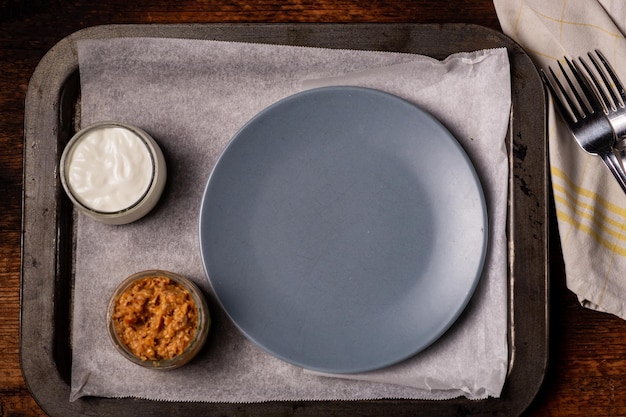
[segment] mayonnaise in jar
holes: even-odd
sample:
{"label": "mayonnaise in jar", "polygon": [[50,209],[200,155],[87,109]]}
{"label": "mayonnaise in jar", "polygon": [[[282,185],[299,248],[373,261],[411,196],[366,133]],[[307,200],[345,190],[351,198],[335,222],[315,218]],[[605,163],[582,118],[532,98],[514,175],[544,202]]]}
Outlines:
{"label": "mayonnaise in jar", "polygon": [[106,223],[117,224],[127,223],[145,215],[154,205],[162,192],[164,184],[165,166],[164,158],[158,146],[149,135],[137,128],[119,123],[108,122],[94,125],[80,131],[69,142],[64,152],[61,163],[61,174],[63,185],[70,198],[78,207],[91,216]]}

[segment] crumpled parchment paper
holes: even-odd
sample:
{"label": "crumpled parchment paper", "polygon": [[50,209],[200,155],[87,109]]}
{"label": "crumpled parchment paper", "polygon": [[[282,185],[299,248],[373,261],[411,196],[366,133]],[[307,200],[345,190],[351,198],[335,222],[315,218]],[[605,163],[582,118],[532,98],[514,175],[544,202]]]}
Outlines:
{"label": "crumpled parchment paper", "polygon": [[[98,121],[115,120],[133,124],[149,132],[163,148],[168,166],[168,184],[158,205],[147,217],[125,226],[106,226],[80,214],[77,229],[71,401],[83,396],[128,397],[178,401],[253,402],[277,400],[379,399],[384,398],[442,399],[463,396],[474,399],[499,396],[506,377],[508,360],[507,341],[507,311],[506,222],[508,167],[505,141],[510,109],[510,68],[505,48],[456,54],[442,62],[428,57],[408,54],[176,39],[120,38],[103,40],[82,40],[78,42],[82,98],[82,127]],[[220,310],[203,271],[198,240],[198,216],[203,190],[214,162],[232,135],[250,118],[273,102],[299,91],[325,85],[358,85],[387,91],[415,103],[438,118],[458,139],[474,163],[485,191],[490,221],[490,245],[484,272],[475,294],[462,316],[442,338],[420,354],[392,367],[364,374],[323,376],[283,362],[248,341]],[[106,303],[117,285],[131,273],[154,268],[176,271],[195,281],[207,295],[214,321],[206,347],[197,359],[176,371],[145,370],[123,359],[109,342],[105,324]]]}

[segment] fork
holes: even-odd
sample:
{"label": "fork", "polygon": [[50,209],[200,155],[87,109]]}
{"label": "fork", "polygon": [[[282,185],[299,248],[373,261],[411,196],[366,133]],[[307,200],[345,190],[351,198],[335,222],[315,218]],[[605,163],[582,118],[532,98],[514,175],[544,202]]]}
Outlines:
{"label": "fork", "polygon": [[624,87],[612,65],[611,65],[599,49],[595,49],[595,56],[590,52],[587,53],[597,72],[600,76],[602,83],[598,78],[582,59],[581,60],[601,97],[606,109],[608,118],[616,134],[616,142],[615,147],[621,157],[622,167],[626,158],[626,92]]}
{"label": "fork", "polygon": [[[579,58],[585,69],[589,77],[594,84],[596,91],[598,92],[608,118],[615,132],[617,141],[618,142],[626,138],[626,93],[624,87],[612,66],[604,56],[600,50],[596,49],[595,54],[588,52],[588,56],[596,70],[596,73],[588,66],[585,60]],[[599,80],[597,75],[602,79]]]}
{"label": "fork", "polygon": [[614,147],[616,140],[616,134],[608,118],[608,111],[598,95],[594,90],[591,83],[578,64],[574,61],[564,57],[566,63],[575,80],[571,78],[559,60],[558,65],[569,88],[570,92],[566,90],[550,66],[548,69],[555,83],[552,83],[545,72],[541,69],[541,75],[544,83],[550,91],[557,109],[581,148],[591,154],[599,156],[626,194],[626,174],[615,152]]}

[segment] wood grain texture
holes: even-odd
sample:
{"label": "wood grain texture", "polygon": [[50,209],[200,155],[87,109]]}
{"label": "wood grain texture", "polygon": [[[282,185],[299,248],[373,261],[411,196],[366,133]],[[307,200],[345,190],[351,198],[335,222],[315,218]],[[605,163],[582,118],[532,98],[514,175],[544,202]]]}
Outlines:
{"label": "wood grain texture", "polygon": [[[19,317],[21,204],[24,100],[29,79],[40,59],[58,41],[77,30],[94,25],[117,23],[198,23],[221,22],[363,22],[474,23],[500,30],[491,0],[425,0],[405,1],[383,0],[318,0],[287,1],[261,0],[146,1],[111,0],[104,2],[49,0],[0,0],[0,318],[0,416],[45,416],[28,392],[21,375],[18,346]],[[626,322],[611,316],[582,309],[566,287],[556,230],[553,230],[551,252],[551,362],[543,389],[527,414],[535,416],[626,416]]]}

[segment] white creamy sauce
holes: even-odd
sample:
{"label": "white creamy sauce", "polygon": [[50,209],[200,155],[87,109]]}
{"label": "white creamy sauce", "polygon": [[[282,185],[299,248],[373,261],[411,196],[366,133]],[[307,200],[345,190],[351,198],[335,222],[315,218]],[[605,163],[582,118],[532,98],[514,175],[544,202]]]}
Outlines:
{"label": "white creamy sauce", "polygon": [[140,137],[127,129],[115,127],[108,127],[89,131],[77,141],[70,154],[67,164],[67,179],[69,187],[77,200],[84,205],[94,210],[105,212],[115,212],[128,208],[137,202],[143,196],[150,186],[153,174],[153,164],[149,149]]}

